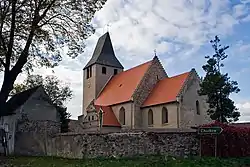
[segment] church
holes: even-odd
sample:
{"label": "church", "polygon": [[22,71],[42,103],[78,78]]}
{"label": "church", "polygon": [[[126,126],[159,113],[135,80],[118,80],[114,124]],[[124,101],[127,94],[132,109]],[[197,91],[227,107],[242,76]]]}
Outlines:
{"label": "church", "polygon": [[175,76],[169,76],[157,56],[152,56],[151,60],[125,71],[123,66],[119,61],[115,54],[112,44],[109,32],[107,32],[98,39],[95,49],[91,58],[83,69],[83,102],[82,115],[78,118],[85,130],[94,131],[102,130],[105,131],[118,131],[122,129],[144,129],[153,128],[157,129],[168,128],[188,128],[209,122],[210,120],[206,112],[208,108],[205,97],[199,96],[197,92],[201,81],[198,75],[194,69]]}

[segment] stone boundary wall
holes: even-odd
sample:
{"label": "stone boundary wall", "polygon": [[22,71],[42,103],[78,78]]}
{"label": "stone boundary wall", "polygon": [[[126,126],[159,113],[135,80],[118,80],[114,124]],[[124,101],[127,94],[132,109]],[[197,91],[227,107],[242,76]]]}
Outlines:
{"label": "stone boundary wall", "polygon": [[101,157],[121,157],[126,156],[126,157],[138,155],[149,154],[161,154],[175,156],[179,157],[192,156],[197,156],[199,152],[199,140],[196,138],[197,134],[190,132],[134,132],[136,133],[129,132],[124,133],[97,134],[59,134],[51,140],[51,144],[50,142],[53,151],[47,154],[51,156],[56,156],[68,158]]}
{"label": "stone boundary wall", "polygon": [[153,132],[148,130],[144,132],[140,129],[129,131],[114,133],[96,133],[92,132],[84,133],[60,133],[60,124],[52,121],[30,121],[26,122],[18,123],[15,139],[15,154],[18,155],[41,156],[55,156],[67,158],[71,158],[100,157],[113,157],[132,156],[146,154],[161,154],[181,157],[198,155],[199,151],[199,141],[196,133],[186,129],[176,129],[160,130]]}
{"label": "stone boundary wall", "polygon": [[49,151],[50,153],[51,149],[48,143],[56,134],[60,133],[60,124],[59,122],[47,121],[19,121],[17,124],[16,132],[15,136],[14,153],[16,155],[27,155],[35,156],[46,155]]}

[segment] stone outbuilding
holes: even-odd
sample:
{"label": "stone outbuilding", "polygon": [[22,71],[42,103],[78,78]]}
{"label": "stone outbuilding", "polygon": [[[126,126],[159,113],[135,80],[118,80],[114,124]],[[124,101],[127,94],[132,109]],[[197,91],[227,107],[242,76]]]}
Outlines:
{"label": "stone outbuilding", "polygon": [[[8,148],[7,150],[9,154],[10,154],[14,153],[15,141],[15,135],[18,123],[20,122],[29,121],[49,121],[58,122],[60,121],[60,117],[55,106],[51,103],[51,99],[50,98],[46,93],[43,87],[42,86],[39,86],[32,88],[19,93],[11,97],[7,102],[8,113],[0,118],[0,128],[4,130],[6,132],[7,144]],[[4,151],[1,145],[0,147],[0,152],[3,153]]]}

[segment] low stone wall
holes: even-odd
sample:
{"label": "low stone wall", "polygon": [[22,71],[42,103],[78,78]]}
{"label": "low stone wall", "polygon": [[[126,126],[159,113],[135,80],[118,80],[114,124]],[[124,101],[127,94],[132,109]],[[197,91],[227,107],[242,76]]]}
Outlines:
{"label": "low stone wall", "polygon": [[60,133],[60,123],[51,121],[26,121],[22,122],[18,122],[15,137],[14,153],[17,155],[26,155],[35,156],[46,155],[50,152],[52,151],[50,146],[49,143],[56,134]]}
{"label": "low stone wall", "polygon": [[99,134],[62,134],[58,135],[52,139],[51,145],[53,151],[48,155],[52,156],[56,156],[68,158],[98,157],[101,156],[108,157],[113,156],[117,157],[126,156],[130,156],[146,154],[161,154],[181,157],[188,156],[193,156],[198,155],[199,149],[198,140],[195,133],[188,132],[176,133],[166,133],[168,132],[160,133],[161,132],[155,133],[150,132],[142,133],[136,132],[138,133],[121,133]]}
{"label": "low stone wall", "polygon": [[107,157],[114,156],[118,157],[125,156],[130,156],[146,154],[162,154],[181,157],[188,156],[198,155],[199,151],[199,141],[197,138],[196,133],[190,131],[178,129],[173,129],[166,131],[161,130],[155,132],[145,131],[143,132],[139,130],[115,133],[73,133],[60,134],[60,124],[52,121],[30,121],[28,122],[18,123],[15,138],[15,154],[18,155],[43,156],[55,156],[68,158],[103,157]]}

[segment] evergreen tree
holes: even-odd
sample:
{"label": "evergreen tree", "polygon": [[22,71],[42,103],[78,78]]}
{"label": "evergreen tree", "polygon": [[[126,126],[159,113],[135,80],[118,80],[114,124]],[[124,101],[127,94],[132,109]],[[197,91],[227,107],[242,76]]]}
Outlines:
{"label": "evergreen tree", "polygon": [[228,122],[237,121],[240,115],[240,113],[236,107],[233,100],[229,97],[231,93],[238,93],[240,90],[236,81],[231,81],[227,73],[222,73],[220,69],[224,67],[223,61],[229,56],[224,53],[230,46],[221,46],[219,37],[215,35],[215,39],[210,41],[215,52],[212,56],[206,56],[207,61],[205,65],[201,66],[206,73],[206,74],[203,80],[202,78],[201,87],[198,92],[200,96],[206,95],[207,99],[207,102],[209,105],[208,113],[211,119],[222,122]]}

